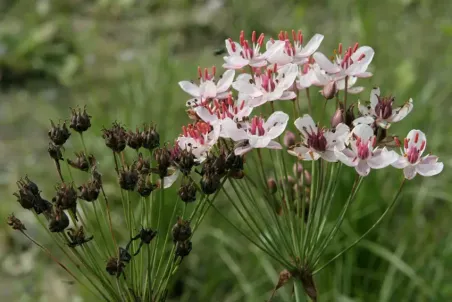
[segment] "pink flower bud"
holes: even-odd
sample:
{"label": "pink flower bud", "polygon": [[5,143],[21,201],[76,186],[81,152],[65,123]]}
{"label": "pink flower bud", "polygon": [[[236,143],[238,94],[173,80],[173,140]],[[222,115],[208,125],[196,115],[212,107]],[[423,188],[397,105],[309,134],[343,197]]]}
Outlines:
{"label": "pink flower bud", "polygon": [[288,147],[292,146],[296,144],[296,138],[294,133],[290,131],[286,131],[284,137],[284,144],[287,148]]}
{"label": "pink flower bud", "polygon": [[333,81],[331,82],[330,82],[324,86],[321,92],[322,95],[328,100],[333,99],[336,94],[337,90],[336,83],[337,82]]}
{"label": "pink flower bud", "polygon": [[272,178],[269,178],[267,181],[267,185],[270,192],[272,194],[276,193],[277,189],[277,185],[276,181]]}
{"label": "pink flower bud", "polygon": [[299,173],[300,175],[303,171],[303,167],[301,163],[295,163],[293,166],[293,173],[296,177]]}
{"label": "pink flower bud", "polygon": [[331,127],[335,128],[337,125],[344,122],[343,114],[343,110],[339,108],[338,108],[334,114],[331,119]]}
{"label": "pink flower bud", "polygon": [[307,186],[311,185],[312,179],[311,174],[308,172],[310,171],[304,170],[304,182]]}

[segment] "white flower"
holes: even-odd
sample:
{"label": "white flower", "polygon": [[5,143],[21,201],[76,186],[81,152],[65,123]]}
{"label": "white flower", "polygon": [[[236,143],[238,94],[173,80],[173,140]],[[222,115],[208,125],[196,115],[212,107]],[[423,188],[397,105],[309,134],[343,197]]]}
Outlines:
{"label": "white flower", "polygon": [[[314,85],[323,87],[335,81],[337,90],[345,90],[345,77],[338,77],[337,75],[328,73],[324,70],[316,63],[315,63],[310,66],[315,76],[312,76],[312,84]],[[349,76],[347,82],[347,93],[353,94],[357,94],[363,91],[364,87],[360,86],[356,87],[352,87],[356,84],[358,78],[354,76]]]}
{"label": "white flower", "polygon": [[203,104],[209,99],[217,98],[218,99],[224,99],[228,97],[229,93],[228,91],[234,79],[235,74],[235,70],[227,70],[220,78],[217,83],[215,80],[215,68],[213,68],[213,73],[209,75],[206,68],[203,76],[201,69],[198,69],[200,82],[199,86],[189,81],[183,81],[179,82],[179,86],[186,92],[192,96],[193,98],[187,101],[186,105],[190,107],[195,107],[199,105]]}
{"label": "white flower", "polygon": [[261,34],[256,40],[256,33],[257,32],[253,31],[252,36],[252,43],[251,47],[248,41],[249,40],[245,40],[244,31],[241,31],[240,36],[240,43],[234,42],[231,38],[225,40],[226,48],[228,52],[229,56],[224,56],[225,63],[223,64],[223,68],[230,69],[240,69],[248,65],[257,68],[266,66],[267,62],[264,56],[260,53],[260,49],[263,43],[264,39],[264,34]]}
{"label": "white flower", "polygon": [[197,162],[201,162],[205,160],[207,154],[210,150],[216,143],[219,137],[220,131],[220,127],[211,125],[208,123],[202,122],[198,122],[194,124],[187,127],[183,126],[183,134],[179,137],[177,139],[178,146],[183,150],[187,150],[192,152],[195,157]]}
{"label": "white flower", "polygon": [[237,123],[243,122],[244,118],[248,117],[251,113],[253,109],[245,104],[245,101],[243,101],[239,104],[235,104],[231,97],[219,103],[216,99],[211,105],[200,106],[196,107],[195,110],[196,114],[204,121],[215,127],[217,126],[220,127],[220,137],[228,138],[227,133],[223,129],[222,124],[224,120],[231,120]]}
{"label": "white flower", "polygon": [[243,123],[238,129],[237,124],[230,119],[225,120],[222,124],[224,130],[231,139],[239,143],[235,150],[235,155],[241,155],[255,148],[259,148],[282,149],[282,146],[277,142],[273,140],[283,133],[287,125],[289,117],[286,113],[279,111],[275,112],[265,121],[260,117],[253,117],[250,122]]}
{"label": "white flower", "polygon": [[332,63],[323,53],[315,52],[313,56],[317,64],[328,74],[334,77],[335,80],[339,80],[343,79],[347,76],[351,77],[364,78],[371,77],[372,73],[366,71],[373,58],[374,54],[374,50],[368,46],[362,46],[358,48],[357,42],[354,47],[349,47],[342,57],[342,47],[341,43]]}
{"label": "white flower", "polygon": [[269,40],[266,45],[267,50],[264,54],[268,62],[282,66],[291,63],[299,65],[305,64],[309,59],[309,58],[319,47],[324,38],[324,36],[320,34],[315,34],[305,46],[302,46],[303,40],[303,36],[301,31],[296,32],[292,31],[293,42],[291,43],[287,32],[279,34],[279,40],[285,43],[281,48],[280,41]]}
{"label": "white flower", "polygon": [[354,121],[354,125],[361,124],[369,124],[375,121],[378,126],[384,129],[388,129],[391,125],[391,123],[397,122],[403,119],[410,113],[413,108],[413,101],[411,98],[403,105],[397,108],[393,108],[394,97],[380,97],[380,88],[375,88],[371,90],[370,99],[370,105],[366,106],[359,104],[359,111],[364,116],[358,118]]}
{"label": "white flower", "polygon": [[292,86],[298,73],[298,67],[294,64],[287,64],[276,72],[274,69],[267,69],[267,73],[262,73],[258,70],[254,75],[254,77],[249,74],[243,74],[237,77],[237,80],[232,85],[239,93],[239,99],[245,99],[250,107],[256,107],[270,101],[295,99],[296,95],[294,91],[288,91]]}
{"label": "white flower", "polygon": [[317,76],[317,72],[315,66],[316,65],[318,65],[314,63],[307,63],[299,67],[299,71],[297,75],[296,83],[296,87],[298,90],[302,90],[308,88],[313,85],[322,86],[319,81]]}
{"label": "white flower", "polygon": [[303,160],[316,160],[320,158],[330,162],[336,162],[337,158],[335,153],[335,149],[340,151],[345,148],[345,142],[349,134],[349,127],[342,123],[337,125],[334,131],[330,130],[321,129],[316,126],[311,116],[306,113],[302,118],[298,118],[294,123],[296,127],[301,133],[303,137],[303,142],[297,146],[290,149],[289,153]]}
{"label": "white flower", "polygon": [[433,176],[442,172],[444,166],[442,162],[438,162],[438,157],[430,154],[423,157],[421,157],[426,147],[426,136],[421,130],[411,130],[408,134],[404,141],[404,149],[401,156],[399,157],[397,161],[391,164],[396,168],[403,169],[404,175],[406,179],[413,179],[416,175],[418,173],[423,176]]}
{"label": "white flower", "polygon": [[363,176],[367,176],[371,169],[380,169],[388,166],[397,160],[398,156],[394,151],[389,151],[385,148],[375,148],[376,142],[376,138],[372,129],[369,125],[361,124],[355,127],[351,132],[350,145],[351,149],[346,148],[341,151],[339,150],[335,150],[336,155],[338,160],[349,166],[354,167],[359,175]]}

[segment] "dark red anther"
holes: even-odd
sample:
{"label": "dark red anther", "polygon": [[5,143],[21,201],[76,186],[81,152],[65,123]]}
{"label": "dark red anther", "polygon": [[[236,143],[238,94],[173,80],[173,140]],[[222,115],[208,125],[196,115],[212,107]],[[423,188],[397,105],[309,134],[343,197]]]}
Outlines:
{"label": "dark red anther", "polygon": [[421,151],[423,151],[426,145],[426,141],[424,141],[426,140],[422,141],[420,148]]}
{"label": "dark red anther", "polygon": [[400,147],[401,145],[401,143],[398,137],[394,137],[394,140],[397,147]]}
{"label": "dark red anther", "polygon": [[228,40],[231,46],[232,51],[235,52],[236,50],[236,46],[232,39],[230,38],[228,38]]}
{"label": "dark red anther", "polygon": [[245,101],[243,99],[242,102],[240,106],[240,110],[242,110],[243,109],[245,105]]}
{"label": "dark red anther", "polygon": [[356,52],[359,46],[359,44],[360,43],[356,42],[353,48],[353,49],[352,53]]}
{"label": "dark red anther", "polygon": [[377,142],[376,136],[373,136],[372,143],[372,145],[375,149]]}
{"label": "dark red anther", "polygon": [[292,38],[294,42],[297,40],[296,37],[297,39],[296,34],[295,30],[292,29]]}
{"label": "dark red anther", "polygon": [[253,31],[252,34],[252,43],[255,44],[256,42],[256,31]]}
{"label": "dark red anther", "polygon": [[240,43],[243,47],[245,40],[244,31],[242,30],[240,33]]}
{"label": "dark red anther", "polygon": [[198,66],[198,76],[201,80],[202,78],[202,70],[200,66]]}
{"label": "dark red anther", "polygon": [[417,144],[419,139],[419,132],[416,132],[414,142],[415,143]]}
{"label": "dark red anther", "polygon": [[342,43],[339,43],[338,48],[338,54],[342,54],[342,52],[343,48],[342,50],[343,46]]}
{"label": "dark red anther", "polygon": [[408,146],[409,140],[410,139],[406,138],[404,140],[404,148],[407,149],[408,149]]}
{"label": "dark red anther", "polygon": [[358,61],[363,60],[361,59],[365,58],[365,54],[363,52],[363,55],[362,53],[358,59]]}
{"label": "dark red anther", "polygon": [[262,32],[260,36],[259,36],[257,44],[261,46],[262,46],[265,36]]}

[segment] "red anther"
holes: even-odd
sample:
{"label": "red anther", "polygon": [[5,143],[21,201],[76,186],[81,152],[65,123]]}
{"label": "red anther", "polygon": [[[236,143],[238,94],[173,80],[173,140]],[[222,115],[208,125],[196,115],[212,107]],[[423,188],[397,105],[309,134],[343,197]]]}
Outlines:
{"label": "red anther", "polygon": [[243,109],[245,105],[245,101],[243,99],[242,102],[240,106],[240,110],[242,110]]}
{"label": "red anther", "polygon": [[233,106],[234,104],[232,97],[231,93],[230,95],[229,93],[227,101],[230,106]]}
{"label": "red anther", "polygon": [[188,136],[188,134],[186,126],[182,126],[183,135],[186,136]]}
{"label": "red anther", "polygon": [[215,98],[214,103],[215,109],[218,110],[221,106],[217,98],[216,100]]}
{"label": "red anther", "polygon": [[280,31],[278,35],[278,39],[282,41],[284,40],[284,36],[283,31]]}
{"label": "red anther", "polygon": [[373,136],[372,143],[372,147],[374,147],[375,149],[377,142],[376,136]]}
{"label": "red anther", "polygon": [[404,140],[404,148],[407,149],[408,149],[408,146],[409,140],[410,139],[406,138]]}
{"label": "red anther", "polygon": [[285,40],[289,40],[289,35],[287,31],[285,31]]}
{"label": "red anther", "polygon": [[362,60],[365,56],[364,52],[363,55],[362,53],[358,59],[358,61]]}
{"label": "red anther", "polygon": [[309,70],[309,64],[305,64],[303,65],[302,74],[307,74],[307,73]]}
{"label": "red anther", "polygon": [[221,119],[221,115],[220,111],[217,111],[217,115],[218,119]]}
{"label": "red anther", "polygon": [[303,42],[303,35],[301,30],[299,30],[298,33],[298,41],[301,45]]}
{"label": "red anther", "polygon": [[416,132],[414,142],[415,143],[417,144],[419,139],[419,132]]}
{"label": "red anther", "polygon": [[256,31],[253,31],[252,34],[252,43],[255,44],[256,40]]}
{"label": "red anther", "polygon": [[397,147],[400,147],[401,145],[401,143],[398,137],[394,137],[394,140]]}
{"label": "red anther", "polygon": [[[276,73],[277,71],[277,64],[275,63],[274,65],[273,72]],[[271,73],[269,73],[269,77],[271,77]]]}
{"label": "red anther", "polygon": [[232,51],[235,52],[236,50],[236,46],[232,39],[230,38],[228,38],[228,40],[230,44]]}
{"label": "red anther", "polygon": [[353,53],[356,52],[357,48],[358,50],[359,44],[360,43],[355,43],[354,47],[353,48]]}
{"label": "red anther", "polygon": [[202,70],[200,66],[198,66],[198,75],[201,80],[202,78]]}
{"label": "red anther", "polygon": [[238,112],[238,108],[236,107],[235,107],[233,109],[235,116]]}
{"label": "red anther", "polygon": [[339,43],[338,48],[338,54],[342,54],[342,52],[343,48],[342,50],[343,46],[342,43]]}
{"label": "red anther", "polygon": [[212,76],[214,77],[216,73],[216,66],[212,66]]}
{"label": "red anther", "polygon": [[258,42],[257,43],[261,46],[262,46],[265,36],[262,32],[258,39]]}
{"label": "red anther", "polygon": [[244,41],[245,41],[244,33],[243,29],[240,33],[240,43],[242,46]]}
{"label": "red anther", "polygon": [[426,141],[424,141],[426,140],[422,141],[420,148],[421,151],[423,151],[426,145]]}
{"label": "red anther", "polygon": [[275,42],[276,41],[272,38],[270,38],[270,41],[273,45]]}
{"label": "red anther", "polygon": [[204,80],[208,80],[209,78],[208,70],[206,67],[204,70]]}
{"label": "red anther", "polygon": [[297,41],[297,38],[295,30],[292,29],[292,38],[294,42]]}

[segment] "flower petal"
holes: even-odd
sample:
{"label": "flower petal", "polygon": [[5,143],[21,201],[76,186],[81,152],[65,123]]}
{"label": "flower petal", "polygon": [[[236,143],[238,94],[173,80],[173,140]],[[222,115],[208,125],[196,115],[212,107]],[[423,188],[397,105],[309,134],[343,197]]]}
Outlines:
{"label": "flower petal", "polygon": [[255,84],[250,83],[250,81],[246,81],[242,79],[235,81],[232,85],[232,87],[240,93],[248,95],[251,97],[258,97],[263,95],[262,91],[257,88]]}
{"label": "flower petal", "polygon": [[405,148],[405,152],[409,152],[407,151],[412,147],[419,149],[423,144],[424,149],[420,151],[419,157],[420,156],[421,156],[426,146],[426,138],[425,134],[421,131],[416,129],[414,129],[409,132],[407,136],[408,142],[408,148]]}
{"label": "flower petal", "polygon": [[360,125],[361,124],[370,125],[374,123],[375,122],[373,118],[370,116],[364,116],[356,119],[352,122],[354,126]]}
{"label": "flower petal", "polygon": [[284,91],[282,95],[278,98],[281,100],[292,100],[296,98],[296,93],[292,91]]}
{"label": "flower petal", "polygon": [[333,151],[327,150],[323,152],[320,155],[323,159],[329,162],[337,162],[338,160],[338,159],[335,152]]}
{"label": "flower petal", "polygon": [[357,124],[353,129],[351,133],[354,134],[360,138],[364,141],[368,141],[369,140],[374,136],[374,132],[372,128],[369,125],[365,124]]}
{"label": "flower petal", "polygon": [[304,117],[298,118],[296,119],[294,123],[297,129],[301,132],[304,137],[307,137],[308,135],[307,131],[306,130],[317,132],[317,127],[314,122],[312,118],[309,114],[306,114],[302,116]]}
{"label": "flower petal", "polygon": [[231,85],[234,79],[235,74],[235,70],[227,70],[222,76],[219,80],[216,86],[217,92],[217,93],[221,93],[227,91]]}
{"label": "flower petal", "polygon": [[222,66],[223,68],[228,69],[240,69],[247,65],[248,65],[249,62],[250,61],[245,59],[240,56],[235,56],[237,55],[229,57],[224,57],[225,62]]}
{"label": "flower petal", "polygon": [[206,81],[201,84],[199,90],[200,90],[200,94],[203,99],[213,98],[216,97],[217,89],[215,83],[212,81]]}
{"label": "flower petal", "polygon": [[316,62],[322,69],[328,73],[333,73],[331,74],[337,73],[341,71],[341,68],[338,66],[332,63],[323,53],[317,52],[313,54],[313,57]]}
{"label": "flower petal", "polygon": [[374,112],[376,107],[378,103],[378,98],[380,95],[380,88],[378,87],[376,87],[372,89],[370,95],[370,102],[371,108]]}
{"label": "flower petal", "polygon": [[268,145],[267,144],[267,148],[272,149],[283,149],[283,148],[280,143],[279,143],[275,141],[270,141]]}
{"label": "flower petal", "polygon": [[221,122],[222,131],[225,135],[235,141],[245,140],[248,139],[248,135],[244,129],[238,129],[236,123],[230,119],[226,119]]}
{"label": "flower petal", "polygon": [[393,110],[393,113],[392,116],[387,120],[392,123],[394,122],[397,122],[401,120],[407,116],[412,110],[413,108],[413,101],[410,97],[410,100],[402,106]]}
{"label": "flower petal", "polygon": [[370,169],[371,169],[367,162],[363,160],[360,160],[358,164],[355,168],[357,172],[360,176],[366,176],[370,173]]}
{"label": "flower petal", "polygon": [[[235,54],[240,53],[240,52],[242,49],[241,45],[239,43],[232,41],[232,42],[228,39],[225,40],[225,45],[229,55],[232,56]],[[235,51],[233,51],[232,43],[233,44],[234,44]]]}
{"label": "flower petal", "polygon": [[398,169],[403,169],[410,165],[410,164],[406,158],[407,157],[402,156],[399,156],[397,160],[391,164],[394,167]]}
{"label": "flower petal", "polygon": [[263,148],[267,147],[271,140],[272,139],[268,136],[263,136],[251,135],[249,138],[249,143],[251,147],[256,148]]}
{"label": "flower petal", "polygon": [[285,90],[289,89],[293,84],[298,74],[298,66],[294,64],[290,64],[286,65],[282,68],[280,70],[277,78],[279,82],[278,84],[278,88]]}
{"label": "flower petal", "polygon": [[413,179],[416,175],[417,174],[415,166],[409,165],[406,167],[405,167],[403,171],[404,173],[405,178],[409,180]]}
{"label": "flower petal", "polygon": [[235,155],[240,156],[238,155],[242,155],[252,150],[253,148],[249,145],[245,145],[247,146],[243,146],[237,147],[234,151]]}
{"label": "flower petal", "polygon": [[385,148],[381,149],[379,149],[374,151],[372,156],[367,160],[367,164],[373,169],[380,169],[388,166],[397,161],[399,156],[398,156],[396,152],[393,151],[389,151]]}
{"label": "flower petal", "polygon": [[218,121],[218,117],[214,114],[210,113],[208,109],[204,107],[200,106],[199,106],[195,108],[195,110],[196,114],[205,122],[213,123],[217,121]]}
{"label": "flower petal", "polygon": [[416,170],[420,175],[425,176],[433,176],[438,174],[442,172],[444,165],[442,162],[435,162],[433,163],[434,160],[438,160],[436,156],[431,156],[431,158],[429,159],[422,159],[420,163],[416,165]]}
{"label": "flower petal", "polygon": [[287,125],[288,119],[289,121],[289,116],[285,113],[281,111],[277,111],[270,115],[270,116],[264,124],[264,128],[266,132],[265,136],[267,136],[271,139],[273,139],[281,135],[284,131]]}
{"label": "flower petal", "polygon": [[201,96],[199,87],[195,84],[189,81],[182,81],[178,83],[181,88],[186,92],[196,98],[198,98]]}
{"label": "flower petal", "polygon": [[178,178],[179,174],[180,176],[180,172],[179,170],[175,170],[174,173],[169,176],[164,177],[163,183],[164,189],[171,187]]}
{"label": "flower petal", "polygon": [[308,57],[312,55],[319,47],[324,38],[324,36],[320,34],[315,34],[309,41],[298,54],[295,55],[302,57]]}
{"label": "flower petal", "polygon": [[346,148],[341,151],[339,151],[336,147],[334,151],[337,158],[337,159],[346,165],[352,167],[356,167],[358,164],[358,160],[355,153],[351,150]]}

